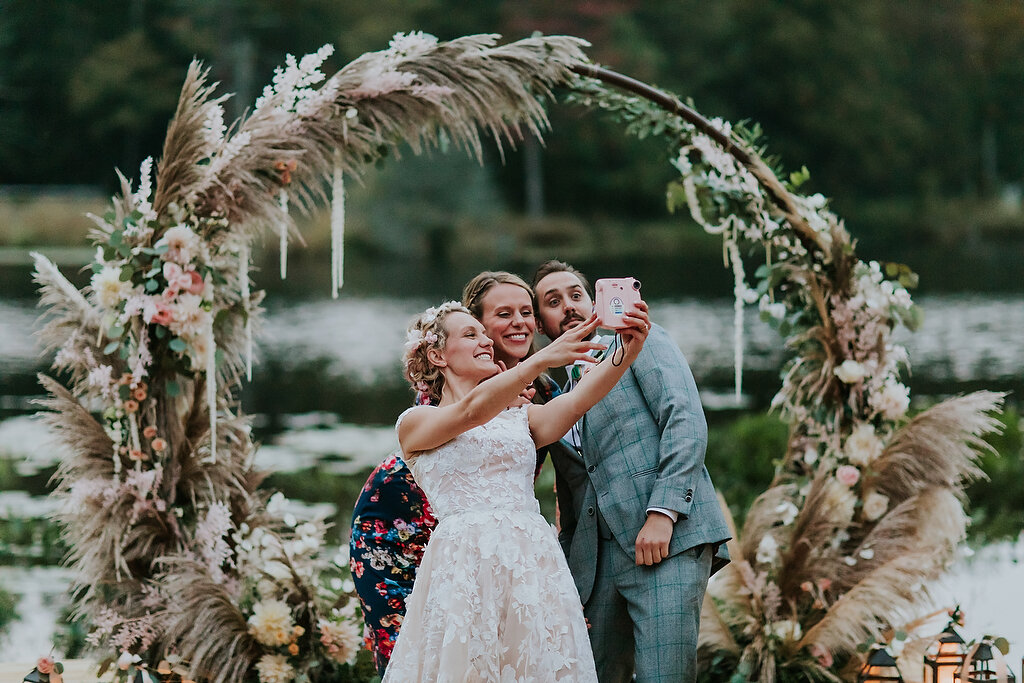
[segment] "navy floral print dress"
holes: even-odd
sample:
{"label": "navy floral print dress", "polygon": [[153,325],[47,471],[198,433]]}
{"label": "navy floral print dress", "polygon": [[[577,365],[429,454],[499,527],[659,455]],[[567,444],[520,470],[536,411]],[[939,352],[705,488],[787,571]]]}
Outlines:
{"label": "navy floral print dress", "polygon": [[431,532],[437,524],[424,494],[414,480],[411,472],[399,453],[387,457],[370,475],[355,505],[350,543],[350,567],[356,590],[361,602],[365,624],[364,636],[365,644],[373,653],[377,671],[382,675],[391,655],[406,611],[406,600],[412,590],[416,572]]}

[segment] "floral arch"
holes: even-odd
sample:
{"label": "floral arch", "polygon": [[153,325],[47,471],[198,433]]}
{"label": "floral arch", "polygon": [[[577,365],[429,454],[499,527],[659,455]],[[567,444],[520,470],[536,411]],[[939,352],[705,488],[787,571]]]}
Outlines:
{"label": "floral arch", "polygon": [[[782,180],[762,159],[754,131],[702,116],[673,97],[588,63],[581,39],[539,36],[500,46],[493,35],[469,36],[446,42],[418,33],[396,36],[386,51],[365,54],[327,79],[320,69],[331,46],[281,67],[248,116],[226,128],[221,104],[199,63],[190,67],[160,161],[145,160],[136,186],[122,176],[122,191],[91,233],[97,247],[91,286],[80,292],[44,257],[36,254],[36,278],[48,311],[42,339],[57,352],[53,368],[70,376],[69,387],[45,376],[47,419],[75,454],[57,473],[77,611],[92,623],[91,643],[108,649],[125,677],[141,668],[172,670],[205,681],[359,680],[355,602],[341,588],[342,569],[320,554],[323,525],[285,520],[279,495],[264,502],[251,464],[254,447],[235,396],[251,369],[252,333],[259,323],[261,294],[249,289],[249,245],[262,230],[280,234],[283,276],[288,238],[295,230],[287,208],[332,201],[333,294],[343,283],[344,176],[357,176],[371,163],[404,142],[417,152],[446,140],[479,157],[483,130],[500,146],[515,143],[523,126],[538,136],[547,126],[544,104],[556,86],[568,87],[574,103],[615,113],[635,135],[664,135],[680,177],[669,187],[669,206],[683,206],[706,231],[722,235],[727,262],[734,269],[737,322],[746,303],[758,302],[762,315],[777,326],[793,354],[774,404],[790,424],[789,448],[770,488],[755,503],[731,548],[733,563],[711,587],[705,602],[700,647],[705,680],[850,679],[864,642],[885,639],[929,607],[928,587],[950,560],[966,529],[961,497],[1002,397],[986,391],[946,401],[908,420],[909,390],[898,379],[907,354],[890,340],[894,326],[915,322],[906,268],[859,261],[847,232],[820,195],[799,195],[800,173]],[[750,285],[742,261],[752,253],[765,255]],[[737,324],[737,389],[740,379],[742,324]]]}

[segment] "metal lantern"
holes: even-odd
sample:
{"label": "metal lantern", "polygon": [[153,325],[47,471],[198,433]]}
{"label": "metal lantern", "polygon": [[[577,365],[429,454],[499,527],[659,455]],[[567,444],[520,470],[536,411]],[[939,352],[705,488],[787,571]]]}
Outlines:
{"label": "metal lantern", "polygon": [[923,683],[953,683],[957,672],[960,668],[967,653],[967,647],[963,639],[950,623],[937,640],[927,647],[924,657]]}
{"label": "metal lantern", "polygon": [[888,651],[882,646],[876,644],[869,655],[857,678],[857,683],[873,683],[894,682],[903,683],[903,679],[899,671],[896,661]]}
{"label": "metal lantern", "polygon": [[1002,653],[995,647],[992,640],[986,638],[969,650],[960,669],[954,679],[955,683],[1015,683],[1016,677],[1007,665]]}

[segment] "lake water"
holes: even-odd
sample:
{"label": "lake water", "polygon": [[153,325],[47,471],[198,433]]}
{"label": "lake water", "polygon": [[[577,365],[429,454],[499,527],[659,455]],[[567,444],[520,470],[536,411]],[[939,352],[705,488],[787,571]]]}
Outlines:
{"label": "lake water", "polygon": [[[396,445],[392,425],[395,417],[411,398],[401,379],[399,362],[407,320],[418,311],[447,297],[434,288],[418,297],[367,295],[365,286],[334,301],[293,284],[269,300],[265,324],[257,344],[253,383],[242,393],[243,407],[252,417],[262,443],[256,465],[278,472],[302,471],[314,466],[331,477],[362,473]],[[917,397],[940,397],[980,388],[1010,391],[1015,401],[1024,390],[1024,292],[934,295],[916,298],[924,313],[923,327],[913,335],[902,329],[896,339],[907,345],[913,366],[907,380]],[[764,410],[778,386],[778,371],[785,358],[778,335],[758,319],[755,309],[746,311],[743,398],[738,404],[733,397],[733,316],[731,299],[666,297],[651,300],[652,318],[667,329],[689,359],[711,418],[744,410]],[[31,414],[31,400],[40,394],[34,375],[48,368],[32,336],[39,312],[22,289],[17,296],[0,293],[0,457],[15,461],[18,473],[26,478],[50,471],[62,455]],[[1024,640],[1024,540],[986,547],[958,563],[941,589],[948,602],[961,602],[968,616],[967,634],[996,633],[1011,639],[1018,664]],[[53,568],[2,568],[0,583],[22,595],[21,611],[27,618],[0,647],[0,660],[9,652],[40,652],[48,646],[53,616],[61,606],[68,572]],[[35,491],[0,492],[0,515],[43,515],[52,503]],[[332,515],[332,506],[319,506],[313,512]]]}

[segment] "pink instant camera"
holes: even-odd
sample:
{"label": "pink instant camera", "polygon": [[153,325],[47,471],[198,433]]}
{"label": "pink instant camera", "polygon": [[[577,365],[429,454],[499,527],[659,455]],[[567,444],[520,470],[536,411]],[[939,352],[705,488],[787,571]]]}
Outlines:
{"label": "pink instant camera", "polygon": [[598,279],[595,284],[595,310],[599,318],[599,325],[604,328],[616,330],[628,327],[622,320],[622,315],[634,311],[634,304],[641,300],[640,290],[641,282],[631,277],[625,278],[608,278]]}

